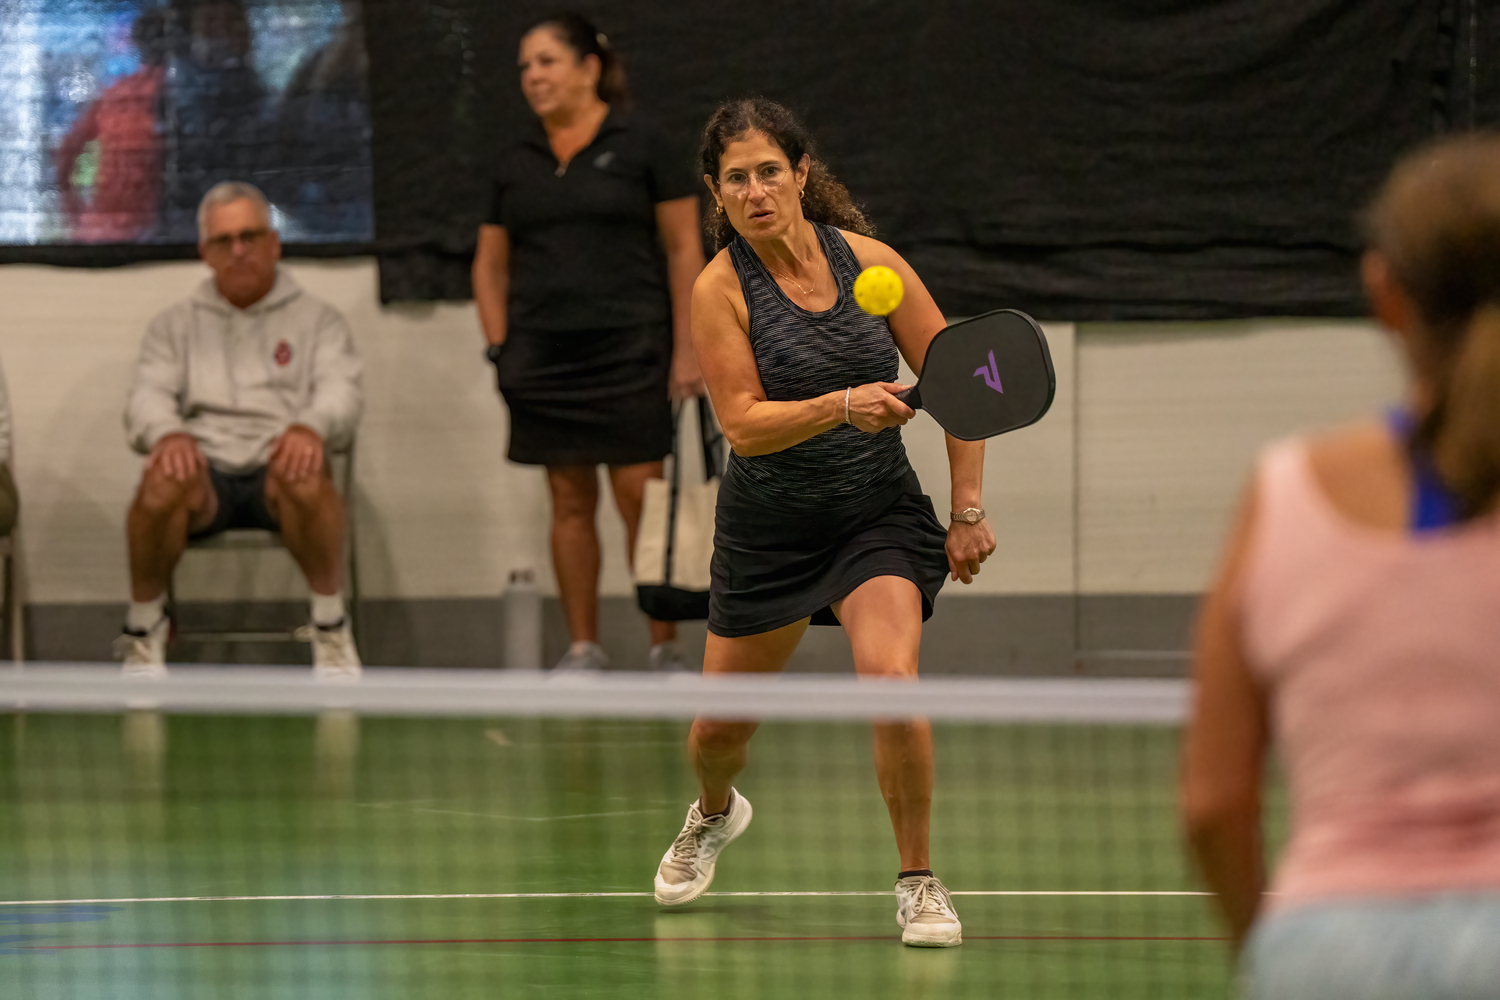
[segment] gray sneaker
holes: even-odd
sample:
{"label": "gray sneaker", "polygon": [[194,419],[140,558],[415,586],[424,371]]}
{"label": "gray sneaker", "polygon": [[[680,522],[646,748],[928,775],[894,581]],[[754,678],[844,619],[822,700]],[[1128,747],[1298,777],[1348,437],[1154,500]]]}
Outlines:
{"label": "gray sneaker", "polygon": [[691,902],[706,892],[713,879],[718,855],[724,846],[736,839],[749,825],[753,812],[748,800],[731,789],[729,810],[724,814],[708,818],[704,817],[697,800],[690,806],[684,826],[662,859],[655,880],[655,899],[661,906],[679,905]]}
{"label": "gray sneaker", "polygon": [[649,648],[647,670],[662,672],[678,672],[688,670],[689,666],[683,655],[679,642],[675,639],[657,643]]}
{"label": "gray sneaker", "polygon": [[897,880],[895,890],[898,900],[897,923],[903,929],[902,940],[905,944],[918,947],[952,947],[962,944],[961,925],[954,909],[949,892],[935,876],[914,875]]}
{"label": "gray sneaker", "polygon": [[582,648],[576,651],[572,648],[554,665],[554,671],[599,671],[609,668],[609,658],[602,646],[594,642],[581,643]]}

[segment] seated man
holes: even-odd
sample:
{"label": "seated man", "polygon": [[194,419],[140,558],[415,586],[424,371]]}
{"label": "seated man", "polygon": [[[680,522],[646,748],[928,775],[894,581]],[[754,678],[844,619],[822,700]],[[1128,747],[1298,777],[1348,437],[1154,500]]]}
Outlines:
{"label": "seated man", "polygon": [[129,443],[149,457],[127,523],[132,599],[117,650],[127,676],[162,676],[170,624],[165,613],[166,587],[189,540],[244,526],[277,531],[310,583],[314,672],[325,680],[357,676],[361,666],[339,593],[345,512],[329,471],[324,450],[348,444],[361,412],[360,366],[345,319],[336,309],[306,293],[278,265],[281,250],[265,196],[251,185],[228,181],[209,190],[198,211],[199,254],[214,272],[190,297],[159,314],[148,326],[125,416]]}

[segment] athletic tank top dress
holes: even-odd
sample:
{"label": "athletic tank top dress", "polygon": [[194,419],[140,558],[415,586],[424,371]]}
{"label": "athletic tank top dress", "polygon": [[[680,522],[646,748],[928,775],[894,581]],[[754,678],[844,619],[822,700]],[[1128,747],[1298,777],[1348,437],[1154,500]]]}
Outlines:
{"label": "athletic tank top dress", "polygon": [[[810,617],[814,625],[838,625],[829,606],[871,578],[895,575],[912,581],[921,593],[925,621],[947,574],[946,534],[908,461],[898,427],[870,435],[845,423],[782,451],[750,458],[732,453],[718,497],[708,628],[719,636],[735,637],[766,632]],[[838,298],[829,310],[814,313],[797,306],[784,293],[743,238],[735,238],[728,250],[748,306],[750,342],[767,400],[799,401],[864,384],[897,379],[899,354],[885,318],[868,315],[854,303],[852,288],[861,266],[839,230],[813,224],[838,286]]]}

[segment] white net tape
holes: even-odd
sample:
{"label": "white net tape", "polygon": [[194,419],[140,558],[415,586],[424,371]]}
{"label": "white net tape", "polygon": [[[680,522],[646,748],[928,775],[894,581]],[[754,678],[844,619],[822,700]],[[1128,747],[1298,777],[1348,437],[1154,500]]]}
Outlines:
{"label": "white net tape", "polygon": [[458,717],[568,715],[580,717],[689,718],[698,715],[776,719],[857,719],[886,715],[983,722],[1071,722],[1109,724],[1178,724],[1185,717],[1189,688],[1186,681],[1158,679],[1043,679],[940,677],[909,681],[826,675],[704,677],[697,674],[576,673],[382,668],[366,669],[361,680],[344,683],[317,682],[307,668],[174,667],[164,680],[126,680],[116,667],[92,665],[31,665],[0,673],[0,711],[59,712],[116,712],[129,709],[236,714],[313,714],[332,708],[370,715]]}

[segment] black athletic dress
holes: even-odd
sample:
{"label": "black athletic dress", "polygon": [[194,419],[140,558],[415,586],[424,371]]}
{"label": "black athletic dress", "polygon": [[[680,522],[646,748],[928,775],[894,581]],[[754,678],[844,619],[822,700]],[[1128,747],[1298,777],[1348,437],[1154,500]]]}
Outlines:
{"label": "black athletic dress", "polygon": [[[756,457],[731,456],[718,499],[708,628],[718,636],[737,637],[766,632],[811,616],[814,625],[838,625],[829,606],[873,577],[893,575],[911,580],[921,592],[925,622],[946,576],[945,532],[911,468],[897,427],[871,435],[845,423],[785,450]],[[851,290],[861,266],[839,230],[813,224],[840,291],[836,303],[823,313],[804,310],[787,298],[752,249],[739,237],[728,247],[749,311],[749,337],[767,400],[804,400],[859,385],[897,379],[899,354],[885,318],[868,315],[855,304]]]}
{"label": "black athletic dress", "polygon": [[500,156],[487,223],[506,227],[511,249],[507,340],[497,363],[499,387],[510,411],[509,459],[519,463],[549,465],[637,464],[661,459],[671,450],[672,430],[668,387],[672,345],[671,302],[655,212],[659,203],[698,194],[701,183],[664,132],[647,121],[611,108],[596,137],[563,168],[538,122]]}

